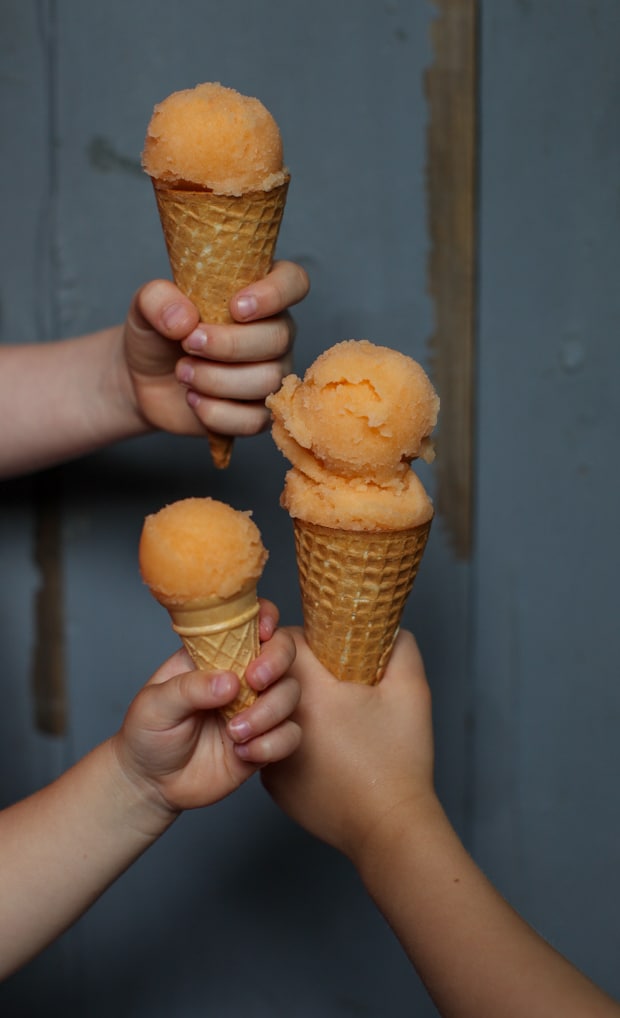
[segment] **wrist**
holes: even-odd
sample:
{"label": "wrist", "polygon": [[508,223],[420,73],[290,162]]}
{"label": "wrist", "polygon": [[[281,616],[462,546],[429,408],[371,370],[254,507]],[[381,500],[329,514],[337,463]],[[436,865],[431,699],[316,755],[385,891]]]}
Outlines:
{"label": "wrist", "polygon": [[413,844],[424,841],[433,836],[433,832],[445,823],[445,813],[432,787],[428,792],[405,796],[396,802],[369,825],[363,837],[359,839],[353,851],[349,854],[352,861],[365,883],[372,882],[375,874],[382,869],[394,853],[395,846],[404,843]]}
{"label": "wrist", "polygon": [[126,428],[127,437],[133,437],[153,432],[155,428],[143,413],[135,386],[126,336],[127,324],[114,327],[108,331],[112,334],[110,369],[110,387],[109,392],[110,398],[116,401],[117,407]]}
{"label": "wrist", "polygon": [[104,745],[110,756],[110,766],[114,781],[115,792],[125,811],[127,823],[148,838],[154,840],[163,834],[179,816],[181,811],[172,808],[155,783],[139,772],[127,762],[122,748],[120,734],[115,734]]}

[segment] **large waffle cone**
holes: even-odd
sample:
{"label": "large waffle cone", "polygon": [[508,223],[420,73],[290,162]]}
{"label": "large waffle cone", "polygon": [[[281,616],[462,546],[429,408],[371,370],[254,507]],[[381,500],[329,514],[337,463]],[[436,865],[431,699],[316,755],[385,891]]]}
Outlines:
{"label": "large waffle cone", "polygon": [[174,630],[179,634],[196,667],[206,671],[220,670],[233,671],[240,678],[241,690],[235,700],[221,709],[221,713],[228,719],[255,701],[257,695],[244,678],[247,665],[258,655],[260,648],[258,626],[259,605],[255,586],[232,598],[225,600],[214,598],[179,608],[168,607]]}
{"label": "large waffle cone", "polygon": [[403,531],[349,531],[332,529],[294,518],[294,531],[306,637],[311,648],[323,665],[338,679],[372,685],[382,678],[395,640],[405,604],[413,585],[429,534],[431,521]]}
{"label": "large waffle cone", "polygon": [[[266,275],[271,267],[287,195],[288,180],[269,191],[248,192],[239,196],[219,195],[212,192],[170,189],[153,180],[158,209],[175,284],[198,308],[202,320],[208,323],[229,323],[233,321],[228,304],[235,292]],[[224,468],[229,465],[233,444],[233,438],[209,432],[208,437],[215,467]]]}

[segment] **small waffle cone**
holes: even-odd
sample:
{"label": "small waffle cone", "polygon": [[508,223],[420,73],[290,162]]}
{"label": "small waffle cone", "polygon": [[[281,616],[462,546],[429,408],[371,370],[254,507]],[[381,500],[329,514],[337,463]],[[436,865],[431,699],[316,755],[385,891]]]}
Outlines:
{"label": "small waffle cone", "polygon": [[396,637],[405,604],[413,585],[429,534],[431,521],[403,531],[347,531],[320,526],[298,519],[293,519],[306,639],[317,658],[337,679],[371,685],[381,680]]}
{"label": "small waffle cone", "polygon": [[[287,195],[288,180],[269,191],[248,192],[239,196],[219,195],[209,191],[195,191],[168,188],[153,180],[158,209],[175,284],[197,306],[203,322],[228,323],[233,321],[228,308],[231,297],[241,288],[263,277],[270,271]],[[209,432],[208,437],[214,465],[222,469],[228,466],[232,454],[233,438]]]}
{"label": "small waffle cone", "polygon": [[258,625],[259,607],[255,585],[230,599],[209,599],[179,607],[167,607],[174,629],[181,638],[196,667],[207,671],[218,670],[234,671],[241,681],[240,691],[236,699],[220,710],[227,720],[255,701],[257,695],[244,678],[247,665],[258,655],[260,649]]}

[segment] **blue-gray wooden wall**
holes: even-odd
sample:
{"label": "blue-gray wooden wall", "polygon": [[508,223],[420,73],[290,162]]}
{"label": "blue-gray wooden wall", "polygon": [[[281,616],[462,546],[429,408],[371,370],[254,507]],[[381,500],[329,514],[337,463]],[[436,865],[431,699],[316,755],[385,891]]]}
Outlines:
{"label": "blue-gray wooden wall", "polygon": [[[438,785],[451,818],[488,874],[538,930],[610,992],[620,996],[620,748],[620,678],[617,660],[620,491],[617,475],[620,413],[618,400],[620,5],[614,0],[482,0],[480,30],[479,170],[480,174],[476,388],[475,543],[470,561],[456,561],[443,520],[438,519],[404,622],[417,631],[435,695]],[[343,338],[370,338],[427,361],[435,311],[427,294],[427,237],[424,73],[432,57],[428,29],[437,9],[428,0],[174,0],[2,0],[0,7],[1,342],[31,343],[82,333],[121,319],[138,284],[169,271],[150,186],[138,165],[151,106],[171,91],[214,79],[260,97],[281,125],[292,181],[279,252],[306,265],[314,288],[298,312],[297,370],[302,371],[321,350]],[[256,781],[211,810],[186,816],[59,942],[0,988],[2,1016],[196,1018],[433,1015],[424,989],[346,862],[287,822]],[[253,511],[271,553],[262,592],[281,604],[285,622],[300,620],[289,522],[277,505],[286,464],[267,435],[236,443],[231,469],[215,473],[202,442],[157,436],[137,440],[64,468],[54,481],[60,494],[69,727],[61,738],[36,731],[31,688],[35,597],[40,579],[33,552],[34,490],[26,481],[0,487],[0,691],[0,795],[3,806],[48,780],[117,728],[134,692],[176,644],[166,619],[144,590],[137,573],[136,546],[144,514],[179,496],[209,494]],[[25,378],[23,398],[37,405]],[[433,468],[422,475],[433,489]]]}

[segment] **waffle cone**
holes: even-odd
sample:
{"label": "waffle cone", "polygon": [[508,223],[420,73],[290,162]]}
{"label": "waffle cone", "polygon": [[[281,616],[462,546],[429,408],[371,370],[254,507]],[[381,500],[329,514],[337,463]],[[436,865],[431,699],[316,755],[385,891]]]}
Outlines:
{"label": "waffle cone", "polygon": [[177,608],[168,607],[174,631],[179,634],[196,667],[207,671],[220,670],[233,671],[240,678],[241,689],[236,699],[220,710],[227,720],[255,701],[257,695],[244,678],[247,665],[258,655],[260,648],[258,626],[259,605],[255,586],[230,599],[211,599]]}
{"label": "waffle cone", "polygon": [[[177,287],[196,304],[203,322],[228,323],[233,321],[228,305],[231,298],[239,289],[263,277],[270,271],[287,195],[288,179],[283,184],[268,191],[248,192],[239,196],[219,195],[209,191],[174,190],[153,181],[157,204],[173,276]],[[229,465],[233,444],[233,438],[209,432],[208,437],[215,467],[224,468]]]}
{"label": "waffle cone", "polygon": [[378,683],[382,677],[396,637],[405,604],[414,582],[430,531],[431,521],[403,531],[349,531],[332,529],[294,518],[294,532],[306,638],[317,658],[337,679],[371,685]]}

